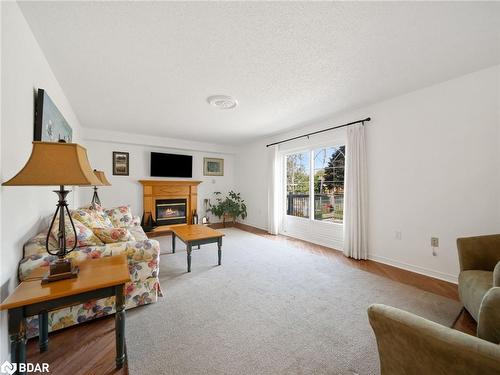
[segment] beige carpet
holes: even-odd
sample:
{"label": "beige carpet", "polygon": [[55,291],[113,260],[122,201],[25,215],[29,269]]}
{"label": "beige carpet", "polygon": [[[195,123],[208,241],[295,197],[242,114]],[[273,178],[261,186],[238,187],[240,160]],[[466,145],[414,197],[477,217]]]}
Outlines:
{"label": "beige carpet", "polygon": [[[460,306],[457,302],[359,270],[348,267],[325,257],[313,254],[234,228],[225,230],[222,266],[216,267],[217,254],[216,245],[207,245],[193,252],[192,273],[186,274],[186,250],[161,256],[160,278],[166,296],[158,303],[127,311],[126,334],[129,371],[131,375],[157,374],[377,374],[379,370],[376,342],[368,322],[366,310],[371,303],[382,303],[402,308],[450,327],[459,313]],[[162,251],[171,249],[167,239],[162,239]]]}

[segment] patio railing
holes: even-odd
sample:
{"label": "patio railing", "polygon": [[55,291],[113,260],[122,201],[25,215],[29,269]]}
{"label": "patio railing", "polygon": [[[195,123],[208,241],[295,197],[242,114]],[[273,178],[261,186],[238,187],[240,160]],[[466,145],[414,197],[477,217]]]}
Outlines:
{"label": "patio railing", "polygon": [[[343,219],[343,194],[336,194],[332,195],[322,194],[314,194],[314,216],[315,220],[323,220],[342,223]],[[287,196],[287,215],[309,218],[309,209],[310,195],[302,193],[289,193]]]}

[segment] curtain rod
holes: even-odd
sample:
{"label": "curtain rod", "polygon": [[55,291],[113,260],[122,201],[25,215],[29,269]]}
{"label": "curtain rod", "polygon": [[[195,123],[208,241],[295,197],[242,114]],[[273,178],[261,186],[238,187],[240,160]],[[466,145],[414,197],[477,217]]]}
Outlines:
{"label": "curtain rod", "polygon": [[280,144],[286,142],[309,136],[328,131],[336,129],[341,128],[359,123],[361,123],[364,125],[365,121],[366,122],[372,121],[370,117],[367,117],[367,118],[344,124],[317,131],[302,135],[276,142],[266,145],[266,147],[268,147]]}

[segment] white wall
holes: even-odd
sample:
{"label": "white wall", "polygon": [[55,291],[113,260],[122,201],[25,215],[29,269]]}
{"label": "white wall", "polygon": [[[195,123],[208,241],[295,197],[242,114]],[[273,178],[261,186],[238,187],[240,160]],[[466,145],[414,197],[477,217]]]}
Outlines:
{"label": "white wall", "polygon": [[247,211],[248,215],[244,222],[249,225],[263,229],[268,229],[268,187],[267,182],[270,177],[270,150],[266,149],[266,140],[261,140],[240,148],[239,152],[235,155],[236,175],[235,181],[237,190],[241,193],[242,198],[246,200],[247,204]]}
{"label": "white wall", "polygon": [[[87,148],[90,162],[93,167],[104,171],[112,186],[99,188],[99,196],[104,207],[112,207],[125,204],[130,204],[134,214],[142,216],[143,210],[143,193],[142,186],[138,181],[142,179],[179,180],[179,178],[162,178],[150,177],[150,152],[158,152],[184,154],[193,156],[193,179],[202,181],[198,188],[198,212],[200,219],[203,214],[203,198],[212,198],[212,193],[216,191],[226,192],[234,188],[234,156],[230,153],[215,153],[210,151],[214,146],[197,142],[177,141],[170,139],[143,137],[125,133],[109,132],[101,133],[93,130],[89,132],[85,131],[83,143]],[[113,151],[129,152],[130,176],[112,176],[112,155]],[[224,159],[224,176],[203,176],[203,157],[215,157]],[[89,205],[93,193],[91,188],[80,188],[80,206]],[[224,146],[215,146],[217,150],[232,152],[232,148]],[[112,139],[120,140],[120,143],[111,141]],[[220,221],[212,217],[211,221]],[[142,145],[137,143],[147,143]]]}
{"label": "white wall", "polygon": [[[32,148],[34,115],[34,93],[37,88],[44,88],[51,97],[74,130],[74,139],[78,140],[80,125],[54,75],[16,3],[12,2],[2,2],[1,41],[1,79],[1,154],[0,158],[2,162],[1,175],[2,182],[10,178],[23,167],[29,156]],[[1,264],[0,283],[3,300],[17,283],[17,265],[22,256],[22,247],[24,242],[39,231],[40,221],[54,210],[57,199],[51,188],[33,187],[1,187],[2,204],[1,209],[1,243],[0,254]],[[0,363],[8,358],[8,339],[5,313],[2,313],[0,343]]]}
{"label": "white wall", "polygon": [[[367,126],[367,143],[369,175],[369,252],[372,259],[455,282],[458,271],[458,260],[455,242],[457,237],[498,232],[500,227],[500,167],[500,116],[499,107],[500,65],[480,71],[357,110],[348,112],[305,128],[250,144],[242,148],[236,157],[236,164],[239,171],[236,179],[237,187],[248,200],[249,211],[248,224],[267,228],[267,172],[266,143],[370,116],[372,120]],[[430,245],[430,236],[439,236],[440,244],[437,256],[433,258]],[[310,142],[336,136],[331,133],[310,137]],[[395,231],[402,231],[402,240],[395,240]]]}

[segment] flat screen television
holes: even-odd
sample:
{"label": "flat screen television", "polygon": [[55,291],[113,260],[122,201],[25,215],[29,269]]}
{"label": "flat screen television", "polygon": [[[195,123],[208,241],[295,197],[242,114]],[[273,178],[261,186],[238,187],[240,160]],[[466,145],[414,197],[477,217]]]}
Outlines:
{"label": "flat screen television", "polygon": [[171,154],[152,152],[151,153],[150,173],[152,177],[175,177],[192,178],[192,156],[190,155]]}

